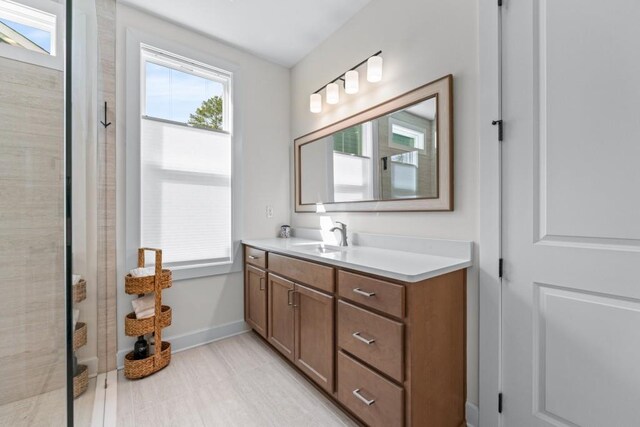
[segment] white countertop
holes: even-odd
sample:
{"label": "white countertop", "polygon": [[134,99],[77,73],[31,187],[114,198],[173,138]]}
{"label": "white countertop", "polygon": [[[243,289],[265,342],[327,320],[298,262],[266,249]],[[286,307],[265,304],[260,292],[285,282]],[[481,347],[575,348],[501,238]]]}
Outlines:
{"label": "white countertop", "polygon": [[[294,256],[301,258],[333,265],[406,282],[416,282],[472,266],[471,253],[472,242],[427,239],[407,238],[409,243],[406,247],[417,248],[415,252],[380,247],[351,245],[343,248],[338,248],[332,245],[324,245],[335,252],[323,253],[318,252],[317,248],[325,243],[317,239],[295,238],[244,239],[241,243],[267,251],[271,251]],[[437,252],[437,247],[440,242],[443,246],[443,252],[450,256],[451,251],[444,250],[458,244],[462,250],[457,251],[461,257],[443,256],[420,252],[419,248],[422,241],[429,247],[428,252]],[[370,235],[375,237],[383,242],[386,236]],[[396,241],[404,238],[396,236],[387,236]],[[396,247],[391,240],[389,246]],[[365,240],[364,234],[359,240]]]}

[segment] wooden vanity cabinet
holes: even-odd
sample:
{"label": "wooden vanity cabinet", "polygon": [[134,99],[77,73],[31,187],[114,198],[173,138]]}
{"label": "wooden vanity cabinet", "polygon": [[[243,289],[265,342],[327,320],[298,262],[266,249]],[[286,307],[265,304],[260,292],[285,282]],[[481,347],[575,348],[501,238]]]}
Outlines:
{"label": "wooden vanity cabinet", "polygon": [[268,331],[267,340],[288,359],[293,362],[295,353],[295,322],[293,302],[295,283],[273,274],[269,274],[268,279]]}
{"label": "wooden vanity cabinet", "polygon": [[296,284],[294,294],[295,328],[295,365],[329,393],[333,393],[334,361],[334,297],[301,285]]}
{"label": "wooden vanity cabinet", "polygon": [[[266,295],[267,341],[295,365],[299,370],[325,390],[342,408],[368,426],[449,427],[465,426],[466,375],[466,270],[462,269],[414,283],[399,282],[274,253],[251,248],[252,257],[245,266],[246,310],[251,311],[253,301],[261,301],[260,279],[266,277]],[[262,312],[246,314],[247,321],[259,334],[263,324],[253,319],[262,317]],[[265,270],[255,267],[268,259]]]}
{"label": "wooden vanity cabinet", "polygon": [[265,271],[248,264],[245,269],[245,321],[258,333],[265,338],[267,337],[267,274]]}
{"label": "wooden vanity cabinet", "polygon": [[268,284],[268,329],[267,340],[280,352],[319,385],[329,393],[333,392],[334,378],[334,363],[333,359],[334,345],[334,297],[291,281],[272,273],[269,277]]}

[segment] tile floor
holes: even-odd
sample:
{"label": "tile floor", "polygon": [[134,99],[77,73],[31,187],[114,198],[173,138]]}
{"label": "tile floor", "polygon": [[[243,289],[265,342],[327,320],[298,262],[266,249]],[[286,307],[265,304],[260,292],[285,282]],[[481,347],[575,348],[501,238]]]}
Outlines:
{"label": "tile floor", "polygon": [[174,354],[168,367],[152,376],[141,380],[129,381],[119,371],[118,382],[118,427],[141,426],[258,426],[323,426],[357,426],[338,407],[312,386],[258,337],[249,332],[179,353]]}
{"label": "tile floor", "polygon": [[[63,427],[67,426],[66,417],[66,389],[58,389],[25,399],[0,406],[0,426],[25,427]],[[96,378],[89,379],[88,390],[80,396],[74,400],[74,426],[79,427],[90,426],[94,403]]]}

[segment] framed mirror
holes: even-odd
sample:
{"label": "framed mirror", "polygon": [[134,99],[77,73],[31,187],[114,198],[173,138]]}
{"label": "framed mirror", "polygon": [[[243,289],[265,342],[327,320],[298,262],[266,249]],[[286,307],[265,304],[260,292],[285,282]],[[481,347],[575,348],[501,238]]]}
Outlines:
{"label": "framed mirror", "polygon": [[295,212],[384,211],[453,211],[453,129],[452,76],[448,75],[360,113],[295,140],[294,146],[295,170]]}

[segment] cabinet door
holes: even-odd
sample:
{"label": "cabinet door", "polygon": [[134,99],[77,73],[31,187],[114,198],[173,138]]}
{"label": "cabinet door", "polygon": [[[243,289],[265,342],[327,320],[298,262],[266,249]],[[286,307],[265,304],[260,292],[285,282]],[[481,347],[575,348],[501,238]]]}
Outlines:
{"label": "cabinet door", "polygon": [[295,364],[312,379],[327,391],[332,394],[334,382],[334,297],[322,293],[300,285],[296,284],[294,297],[295,319]]}
{"label": "cabinet door", "polygon": [[268,274],[268,341],[288,358],[293,361],[294,355],[294,318],[293,301],[294,283],[273,274]]}
{"label": "cabinet door", "polygon": [[267,334],[267,293],[266,272],[246,264],[245,277],[245,320],[253,329],[261,335],[266,338]]}

